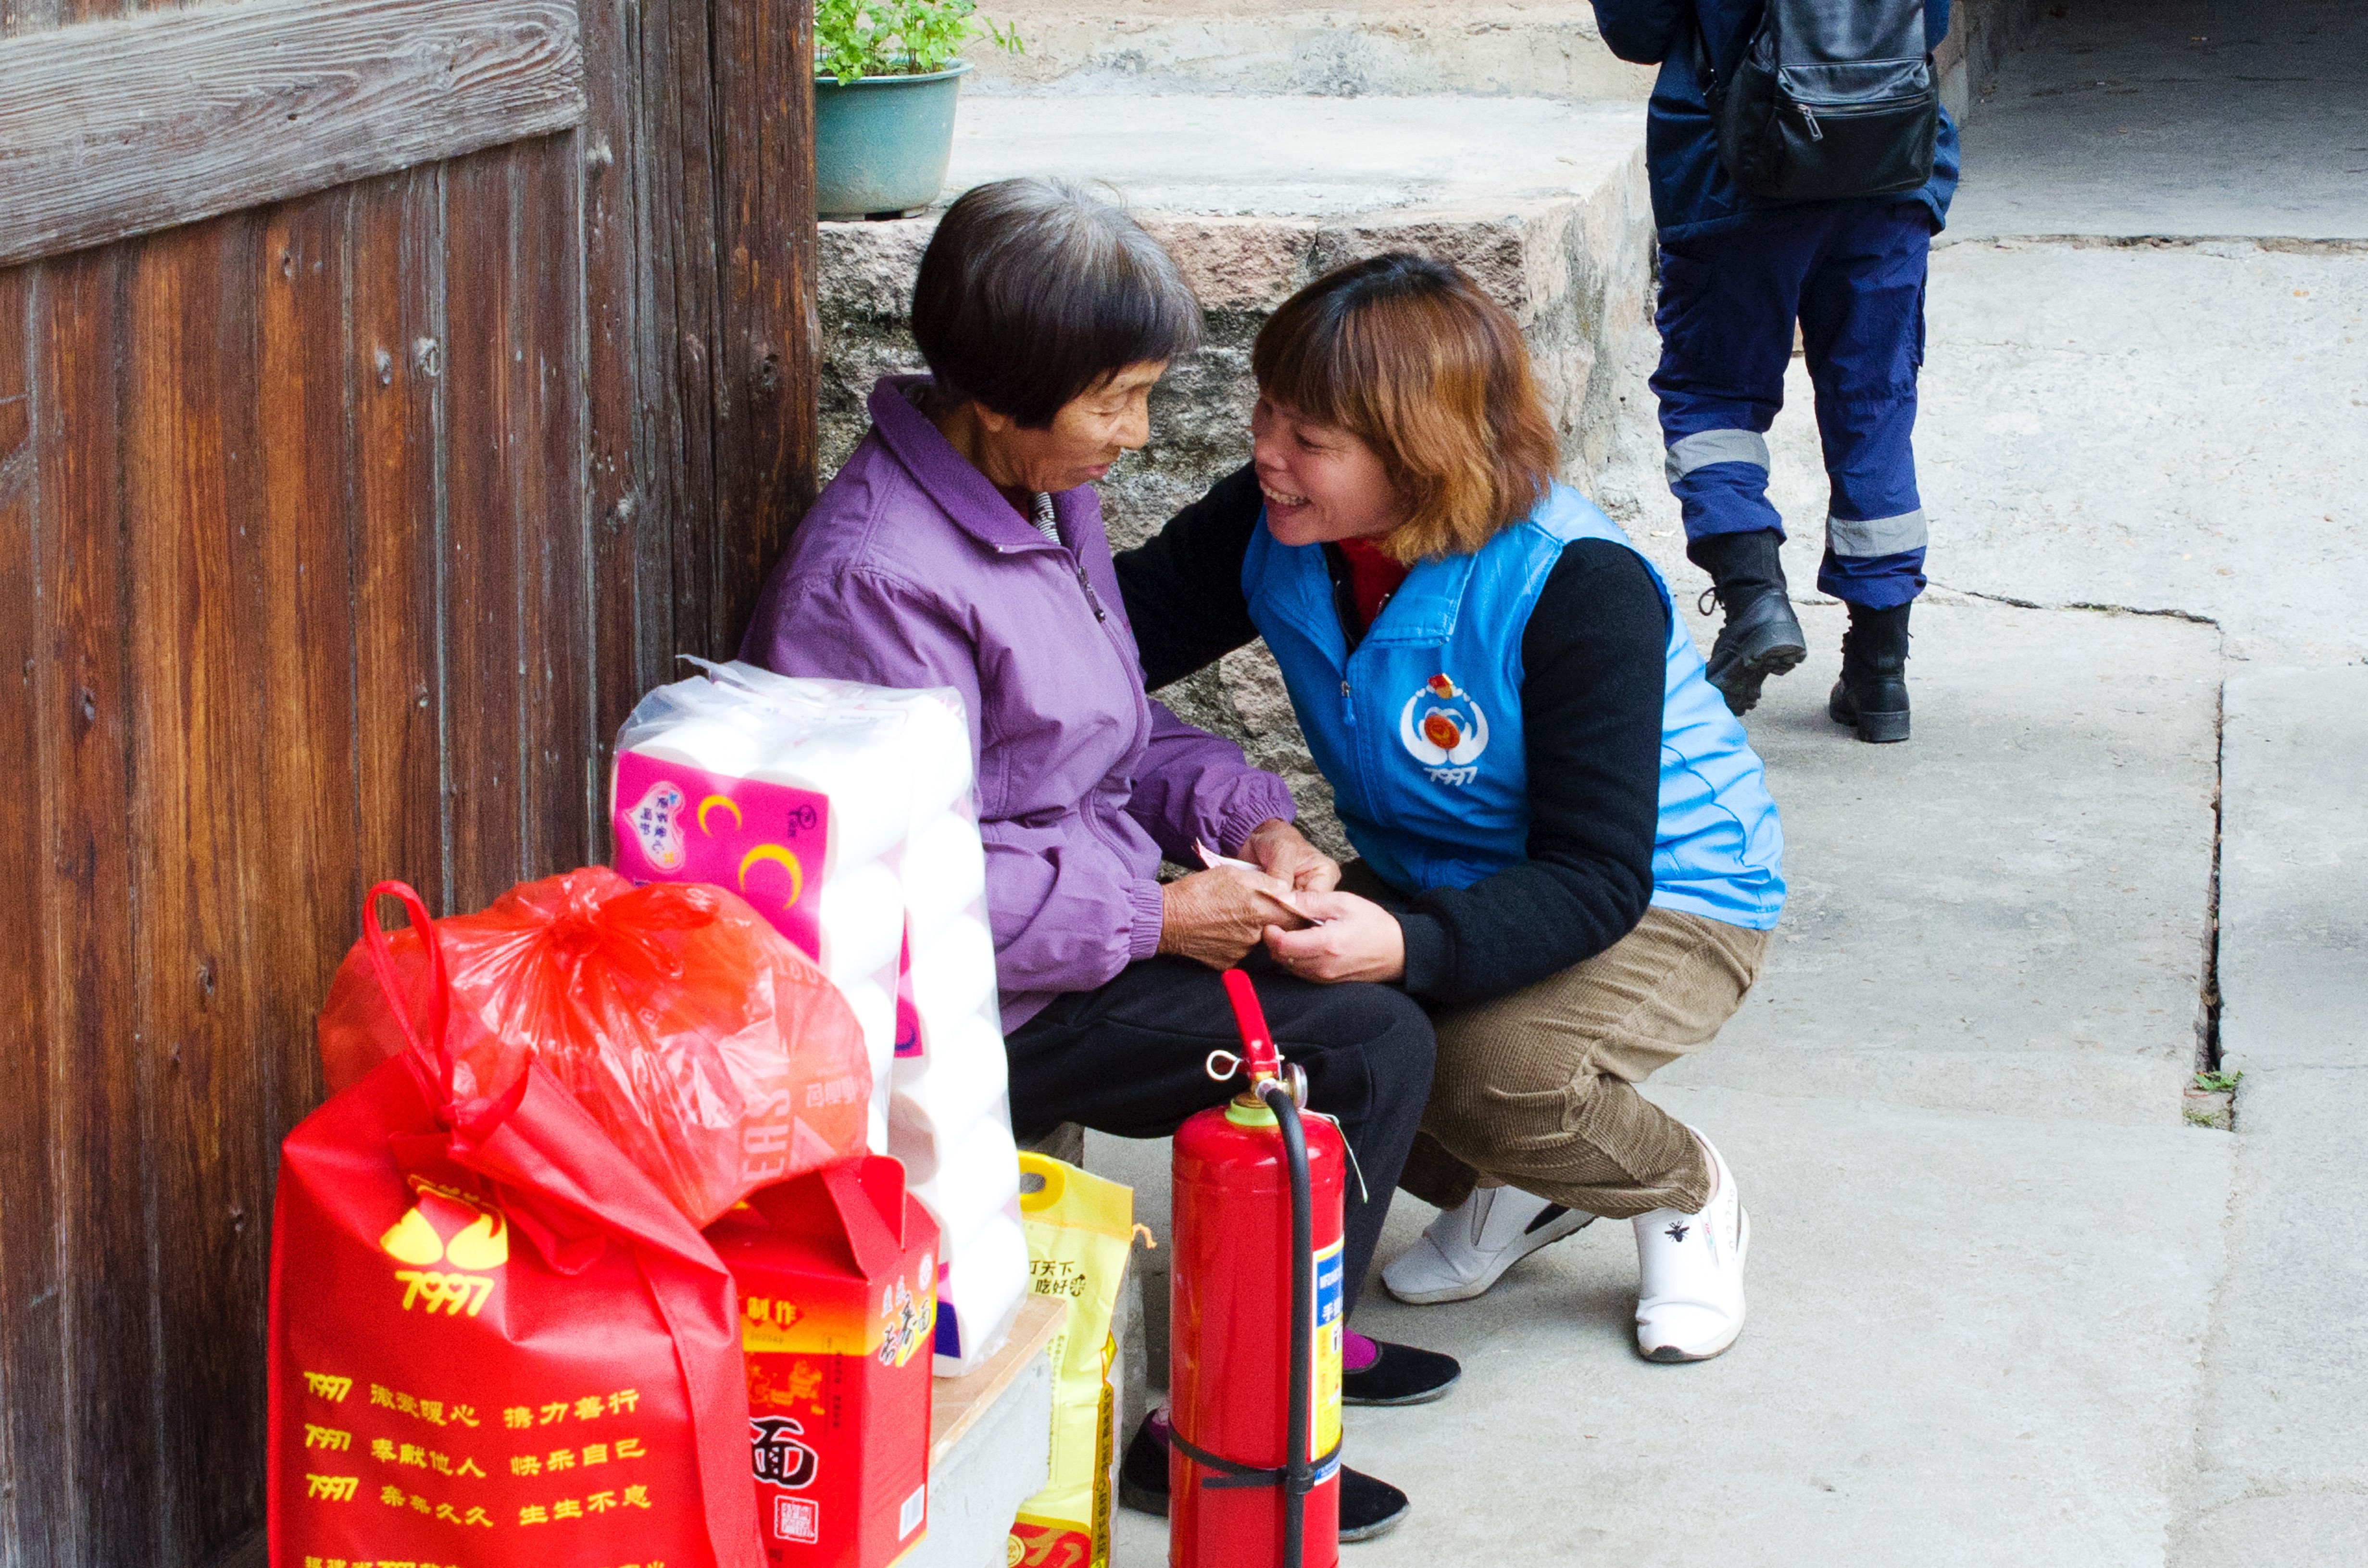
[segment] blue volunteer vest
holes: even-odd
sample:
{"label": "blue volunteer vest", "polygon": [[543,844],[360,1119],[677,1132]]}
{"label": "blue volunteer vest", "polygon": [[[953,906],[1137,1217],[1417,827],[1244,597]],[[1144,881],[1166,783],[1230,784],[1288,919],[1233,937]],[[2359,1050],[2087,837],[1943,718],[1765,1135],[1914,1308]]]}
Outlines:
{"label": "blue volunteer vest", "polygon": [[[1335,789],[1338,812],[1355,848],[1388,883],[1410,890],[1465,887],[1526,858],[1530,812],[1521,703],[1523,631],[1547,578],[1568,541],[1595,537],[1634,548],[1612,522],[1577,492],[1557,483],[1531,516],[1474,553],[1417,564],[1352,654],[1338,621],[1322,546],[1283,546],[1261,524],[1246,556],[1242,583],[1251,616],[1278,662],[1315,761]],[[1780,819],[1743,728],[1704,677],[1703,665],[1657,572],[1645,563],[1669,613],[1653,903],[1759,930],[1774,926],[1784,897]]]}

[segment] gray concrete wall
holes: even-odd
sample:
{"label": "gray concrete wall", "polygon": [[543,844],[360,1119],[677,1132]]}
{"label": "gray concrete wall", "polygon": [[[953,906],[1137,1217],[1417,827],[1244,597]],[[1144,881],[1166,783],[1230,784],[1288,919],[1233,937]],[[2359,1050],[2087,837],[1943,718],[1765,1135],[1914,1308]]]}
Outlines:
{"label": "gray concrete wall", "polygon": [[1618,61],[1601,42],[1590,6],[1564,0],[1498,0],[1480,6],[1441,6],[1434,0],[1379,0],[1332,6],[1274,6],[1226,0],[991,0],[986,13],[1020,32],[1025,52],[978,51],[977,90],[989,93],[1062,89],[1343,96],[1458,94],[1588,99],[1641,99],[1649,92],[1654,72]]}
{"label": "gray concrete wall", "polygon": [[2008,53],[2023,45],[2043,12],[2044,0],[1957,0],[1952,14],[1951,31],[1935,55],[1944,107],[1961,123],[1978,113],[1994,86],[2000,63]]}

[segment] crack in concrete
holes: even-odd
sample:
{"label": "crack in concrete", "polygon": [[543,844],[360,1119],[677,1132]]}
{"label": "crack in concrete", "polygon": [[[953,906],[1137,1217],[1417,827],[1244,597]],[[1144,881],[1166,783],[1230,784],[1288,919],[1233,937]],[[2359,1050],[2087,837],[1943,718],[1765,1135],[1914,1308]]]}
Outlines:
{"label": "crack in concrete", "polygon": [[2016,246],[2061,246],[2081,249],[2167,249],[2191,250],[2212,246],[2240,246],[2286,254],[2337,256],[2368,254],[2368,239],[2248,234],[2008,233],[1972,232],[1933,236],[1934,250],[1965,244],[1987,244],[2002,248]]}
{"label": "crack in concrete", "polygon": [[[2225,812],[2226,689],[2225,679],[2214,696],[2214,784],[2212,795],[2213,832],[2198,1019],[2198,1074],[2217,1073],[2222,1065],[2221,1031],[2222,1001],[2218,982],[2221,939],[2221,900]],[[2228,1091],[2227,1111],[2229,1130],[2236,1131],[2237,1112],[2236,1088]]]}
{"label": "crack in concrete", "polygon": [[2114,614],[2173,619],[2220,630],[2220,622],[2214,617],[2176,608],[2151,608],[2090,601],[2068,601],[2056,608]]}
{"label": "crack in concrete", "polygon": [[1964,588],[1947,584],[1930,578],[1931,585],[1952,594],[1973,599],[2044,611],[2067,610],[2172,619],[2221,630],[2221,624],[2215,617],[2176,608],[2153,608],[2098,601],[2070,601],[2050,604],[2003,594]]}
{"label": "crack in concrete", "polygon": [[[2206,894],[2205,926],[2199,983],[2195,1073],[2219,1072],[2222,1064],[2221,1032],[2222,1003],[2218,984],[2226,753],[2226,682],[2214,693],[2214,743],[2212,848]],[[2074,611],[2171,619],[2222,630],[2215,618],[2176,608],[2148,608],[2092,601],[2073,601],[2053,605],[2010,596],[1952,586],[1932,578],[1931,586],[1974,600],[2049,612]],[[2233,1093],[2227,1108],[2233,1131],[2237,1110]]]}

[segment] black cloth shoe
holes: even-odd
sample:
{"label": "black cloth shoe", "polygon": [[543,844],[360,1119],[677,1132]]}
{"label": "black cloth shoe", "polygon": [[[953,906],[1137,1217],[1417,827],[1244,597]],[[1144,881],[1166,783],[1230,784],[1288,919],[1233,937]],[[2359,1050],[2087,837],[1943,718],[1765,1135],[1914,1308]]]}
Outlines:
{"label": "black cloth shoe", "polygon": [[1725,615],[1707,663],[1706,676],[1736,715],[1748,712],[1759,702],[1766,678],[1790,672],[1805,658],[1805,638],[1789,602],[1775,531],[1764,530],[1711,535],[1689,543],[1688,557],[1710,573],[1714,582],[1704,599],[1715,596]]}
{"label": "black cloth shoe", "polygon": [[1461,1377],[1460,1364],[1448,1355],[1376,1340],[1377,1358],[1362,1369],[1344,1372],[1341,1399],[1346,1406],[1402,1406],[1429,1403],[1441,1398]]}
{"label": "black cloth shoe", "polygon": [[1339,1540],[1343,1542],[1362,1541],[1385,1534],[1402,1522],[1410,1511],[1410,1500],[1403,1491],[1389,1483],[1343,1465],[1340,1477],[1339,1507]]}
{"label": "black cloth shoe", "polygon": [[1849,626],[1843,637],[1841,676],[1829,695],[1828,714],[1835,722],[1852,726],[1861,743],[1905,743],[1910,737],[1910,704],[1904,674],[1908,652],[1910,603],[1886,609],[1874,611],[1855,604],[1850,607]]}
{"label": "black cloth shoe", "polygon": [[[1121,1468],[1120,1502],[1126,1507],[1165,1517],[1169,1512],[1167,1431],[1163,1414],[1147,1417],[1127,1447]],[[1340,1474],[1340,1541],[1366,1540],[1385,1533],[1402,1522],[1411,1508],[1409,1499],[1401,1489],[1344,1465]]]}
{"label": "black cloth shoe", "polygon": [[1122,1506],[1165,1517],[1169,1513],[1169,1485],[1167,1430],[1162,1411],[1145,1418],[1128,1445],[1121,1461],[1120,1479],[1120,1501]]}

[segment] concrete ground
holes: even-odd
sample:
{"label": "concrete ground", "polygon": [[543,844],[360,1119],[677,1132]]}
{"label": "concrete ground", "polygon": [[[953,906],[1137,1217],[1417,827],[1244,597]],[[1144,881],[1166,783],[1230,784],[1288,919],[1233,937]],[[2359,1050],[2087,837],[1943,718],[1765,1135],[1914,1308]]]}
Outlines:
{"label": "concrete ground", "polygon": [[2074,0],[2055,5],[1971,116],[1965,137],[1964,180],[1952,225],[1962,235],[2275,236],[2314,239],[2368,238],[2368,91],[2363,91],[2360,64],[2368,49],[2368,9],[2345,0]]}
{"label": "concrete ground", "polygon": [[1469,99],[1440,96],[1390,98],[1096,93],[1052,97],[983,97],[965,103],[958,120],[950,189],[1023,172],[1106,182],[1139,211],[1173,214],[1371,220],[1402,210],[1473,212],[1591,192],[1634,154],[1637,140],[1634,105],[1554,102],[1540,98]]}
{"label": "concrete ground", "polygon": [[[1718,1563],[2159,1563],[2199,1411],[2198,1364],[2224,1260],[2234,1139],[2181,1124],[2178,1091],[2193,1066],[2211,863],[2219,654],[2211,628],[2153,617],[2040,611],[1959,599],[1927,613],[1919,736],[1907,747],[1861,748],[1822,715],[1839,609],[1804,607],[1817,652],[1752,718],[1784,815],[1793,900],[1765,980],[1714,1047],[1656,1079],[1655,1097],[1716,1140],[1736,1168],[1754,1219],[1751,1329],[1728,1357],[1698,1368],[1648,1366],[1631,1348],[1635,1261],[1627,1225],[1605,1221],[1530,1261],[1478,1302],[1409,1309],[1372,1290],[1358,1325],[1463,1358],[1466,1382],[1439,1407],[1349,1413],[1349,1460],[1408,1487],[1418,1506],[1405,1529],[1354,1552],[1353,1562]],[[1094,1139],[1088,1161],[1137,1184],[1144,1219],[1165,1234],[1165,1146]],[[1119,1563],[1149,1567],[1165,1549],[1156,1521],[1122,1516]],[[1383,1255],[1409,1243],[1431,1210],[1401,1197]]]}
{"label": "concrete ground", "polygon": [[2225,1065],[2243,1073],[2227,1269],[2219,1287],[2206,1347],[2195,1467],[2175,1529],[2171,1562],[2182,1568],[2368,1562],[2368,1183],[2358,1154],[2368,1130],[2368,926],[2359,895],[2368,878],[2368,669],[2247,669],[2227,681],[2221,964]]}
{"label": "concrete ground", "polygon": [[1655,73],[1616,60],[1600,40],[1591,8],[1565,0],[1487,0],[1446,7],[1432,0],[1360,0],[1331,5],[1270,0],[996,0],[988,12],[1019,32],[1025,51],[983,53],[965,94],[1132,90],[1152,92],[1395,96],[1452,94],[1572,99],[1645,98]]}

